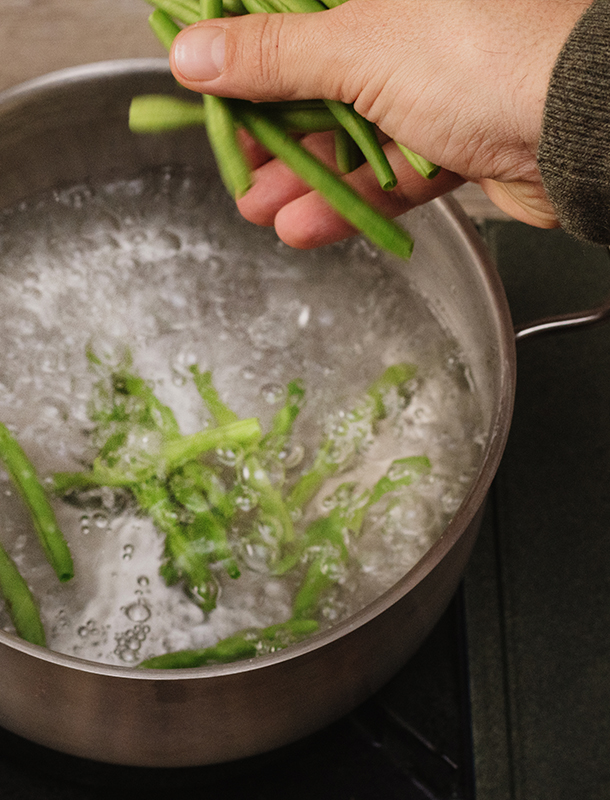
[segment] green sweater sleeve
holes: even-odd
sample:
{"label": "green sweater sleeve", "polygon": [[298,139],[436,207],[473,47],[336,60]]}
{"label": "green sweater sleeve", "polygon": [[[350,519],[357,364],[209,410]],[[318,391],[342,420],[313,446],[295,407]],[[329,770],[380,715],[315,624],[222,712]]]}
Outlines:
{"label": "green sweater sleeve", "polygon": [[610,244],[610,0],[595,0],[575,26],[560,53],[553,70],[546,99],[541,136],[538,152],[538,162],[543,184],[563,228],[580,239],[599,244]]}

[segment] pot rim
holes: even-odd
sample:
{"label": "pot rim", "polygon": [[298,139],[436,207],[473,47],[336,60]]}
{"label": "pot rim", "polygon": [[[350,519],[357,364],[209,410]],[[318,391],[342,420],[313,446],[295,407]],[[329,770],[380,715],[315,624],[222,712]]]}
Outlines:
{"label": "pot rim", "polygon": [[[502,456],[508,435],[513,408],[516,373],[515,334],[503,286],[490,254],[471,221],[454,197],[446,196],[429,201],[443,217],[446,224],[459,232],[463,244],[479,267],[484,290],[496,313],[500,345],[497,357],[501,368],[500,394],[494,419],[490,421],[489,438],[485,453],[468,493],[443,533],[410,570],[387,590],[359,611],[332,627],[278,652],[230,663],[174,670],[153,669],[139,670],[134,667],[104,664],[61,653],[24,641],[14,634],[0,629],[0,644],[50,664],[93,674],[129,680],[162,681],[210,679],[263,669],[269,666],[291,661],[322,649],[353,631],[366,625],[393,605],[426,577],[438,565],[460,537],[484,502]],[[105,79],[139,72],[168,74],[167,58],[137,58],[102,61],[58,70],[22,83],[0,92],[0,109],[56,87],[89,79]]]}

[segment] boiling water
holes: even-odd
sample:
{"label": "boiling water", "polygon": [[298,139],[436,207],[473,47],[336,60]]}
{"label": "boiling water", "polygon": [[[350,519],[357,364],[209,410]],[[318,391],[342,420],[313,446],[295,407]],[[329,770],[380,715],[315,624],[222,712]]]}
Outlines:
{"label": "boiling water", "polygon": [[[387,365],[407,361],[418,365],[410,402],[397,409],[350,475],[334,477],[314,501],[315,510],[323,514],[327,495],[348,478],[369,486],[396,457],[427,455],[433,471],[371,516],[352,553],[352,567],[320,611],[323,628],[350,614],[380,594],[406,573],[438,538],[470,487],[484,445],[476,399],[458,347],[399,273],[361,240],[306,253],[289,250],[270,232],[244,223],[221,188],[205,185],[188,173],[164,169],[135,179],[96,186],[80,185],[37,198],[1,215],[0,224],[0,419],[11,428],[43,477],[58,471],[82,469],[93,456],[88,406],[95,379],[85,354],[89,346],[111,362],[129,349],[135,369],[174,412],[184,434],[210,423],[188,371],[192,364],[211,370],[220,395],[241,417],[259,416],[264,429],[283,400],[286,382],[299,377],[306,386],[306,404],[297,421],[289,459],[288,478],[309,464],[323,436],[325,420],[348,409]],[[51,649],[100,662],[128,665],[163,651],[206,646],[240,629],[283,621],[289,617],[294,580],[272,577],[244,550],[241,579],[223,578],[218,607],[207,616],[176,586],[168,588],[158,574],[164,539],[122,493],[103,490],[79,504],[52,501],[75,560],[75,579],[59,586],[34,537],[29,518],[5,473],[0,473],[1,540],[28,581],[40,605]],[[1,610],[0,626],[12,630],[7,612]]]}

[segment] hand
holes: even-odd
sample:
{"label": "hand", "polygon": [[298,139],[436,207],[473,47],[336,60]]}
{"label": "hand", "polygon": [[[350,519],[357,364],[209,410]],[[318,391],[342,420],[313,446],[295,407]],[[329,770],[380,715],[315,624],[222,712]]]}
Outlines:
{"label": "hand", "polygon": [[[477,182],[496,205],[516,219],[544,228],[559,224],[542,187],[536,161],[546,91],[553,64],[571,29],[592,0],[402,0],[351,0],[332,10],[310,14],[259,14],[200,22],[177,35],[169,60],[179,82],[198,92],[262,101],[321,98],[350,102],[388,138],[386,150],[400,182],[391,193],[380,190],[367,164],[351,173],[347,180],[388,216],[395,216],[454,188],[464,181]],[[241,213],[256,224],[274,225],[281,239],[295,247],[311,247],[342,239],[354,231],[284,167],[250,142],[247,147],[255,169],[255,185],[238,203]],[[396,140],[444,168],[431,182],[415,174],[391,140]],[[332,160],[332,134],[314,134],[303,140],[307,147],[331,164]]]}

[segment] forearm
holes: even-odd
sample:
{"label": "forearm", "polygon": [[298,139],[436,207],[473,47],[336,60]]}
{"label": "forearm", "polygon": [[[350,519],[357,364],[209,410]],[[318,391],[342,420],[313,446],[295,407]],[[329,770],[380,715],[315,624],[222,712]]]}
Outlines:
{"label": "forearm", "polygon": [[579,20],[559,55],[554,67],[545,104],[543,124],[538,153],[538,162],[544,186],[563,228],[580,239],[600,244],[610,244],[610,0],[596,0]]}

